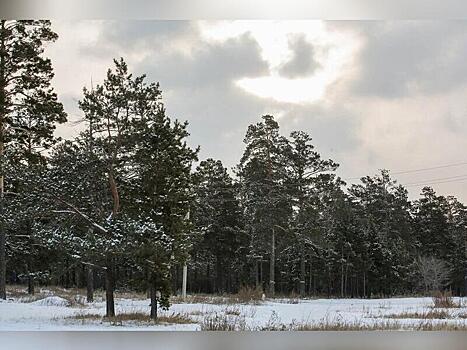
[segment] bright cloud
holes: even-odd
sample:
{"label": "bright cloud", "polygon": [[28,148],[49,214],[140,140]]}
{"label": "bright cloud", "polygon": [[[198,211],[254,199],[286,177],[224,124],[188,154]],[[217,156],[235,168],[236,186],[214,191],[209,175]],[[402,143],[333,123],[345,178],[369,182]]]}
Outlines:
{"label": "bright cloud", "polygon": [[[320,21],[237,21],[233,22],[201,23],[202,33],[208,40],[222,41],[248,32],[258,43],[261,49],[263,59],[269,63],[269,75],[258,77],[245,77],[236,81],[237,85],[246,91],[263,98],[271,98],[279,102],[300,103],[312,103],[324,98],[327,87],[338,79],[346,65],[350,64],[355,54],[361,46],[361,40],[355,33],[332,31],[328,30],[324,22]],[[292,59],[294,53],[290,49],[289,41],[293,34],[303,35],[309,43],[313,45],[314,51],[314,60],[320,65],[311,75],[292,79],[280,75],[280,67]]]}

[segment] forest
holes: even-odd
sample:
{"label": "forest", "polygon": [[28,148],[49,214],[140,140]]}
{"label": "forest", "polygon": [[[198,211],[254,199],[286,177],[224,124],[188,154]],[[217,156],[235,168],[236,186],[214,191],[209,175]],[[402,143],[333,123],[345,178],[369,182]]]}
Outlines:
{"label": "forest", "polygon": [[67,121],[68,116],[53,87],[53,63],[44,54],[44,45],[59,38],[48,21],[1,21],[0,26],[0,299],[6,299],[7,284],[23,284],[31,295],[39,285],[86,288],[88,300],[92,302],[94,290],[105,288],[108,316],[115,315],[114,290],[147,291],[156,314],[157,304],[168,308],[170,296],[181,291],[183,265],[188,269],[187,289],[191,293],[235,293],[244,286],[262,289],[266,295],[311,295],[366,298],[388,296],[425,294],[437,290],[449,290],[456,295],[467,295],[467,207],[453,196],[438,195],[431,187],[424,187],[416,200],[409,200],[408,191],[393,178],[388,170],[362,177],[357,183],[348,184],[336,174],[339,164],[332,160],[323,158],[312,143],[312,131],[296,130],[285,136],[272,115],[258,116],[258,121],[245,129],[243,156],[231,171],[218,159],[199,159],[199,148],[189,147],[189,124],[166,115],[160,84],[132,74],[123,58],[114,59],[103,82],[84,89],[79,104],[85,126],[76,138],[63,140],[54,136],[55,128]]}

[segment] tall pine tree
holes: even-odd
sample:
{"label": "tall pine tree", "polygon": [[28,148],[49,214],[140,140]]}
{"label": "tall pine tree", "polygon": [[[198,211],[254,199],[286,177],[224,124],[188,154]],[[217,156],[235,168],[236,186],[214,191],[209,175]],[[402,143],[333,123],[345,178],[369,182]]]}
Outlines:
{"label": "tall pine tree", "polygon": [[43,56],[44,44],[56,40],[58,36],[51,30],[49,21],[14,21],[0,20],[0,298],[5,299],[6,261],[6,232],[4,212],[6,204],[6,185],[5,180],[8,176],[8,170],[6,166],[5,157],[10,157],[17,160],[25,160],[29,163],[37,163],[41,158],[37,150],[50,147],[53,140],[53,133],[56,123],[66,122],[66,116],[51,86],[51,80],[53,76],[51,61]]}

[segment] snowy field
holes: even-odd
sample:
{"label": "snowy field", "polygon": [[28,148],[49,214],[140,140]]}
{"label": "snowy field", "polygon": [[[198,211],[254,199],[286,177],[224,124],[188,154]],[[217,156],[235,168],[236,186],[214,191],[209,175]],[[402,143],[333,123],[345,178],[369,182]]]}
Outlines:
{"label": "snowy field", "polygon": [[[253,304],[217,304],[214,298],[206,302],[186,303],[174,303],[168,311],[160,310],[159,315],[168,317],[168,321],[162,321],[156,324],[146,319],[138,320],[128,319],[111,321],[102,319],[105,312],[105,302],[100,298],[94,303],[85,303],[82,296],[78,296],[79,303],[70,303],[69,299],[62,298],[49,292],[36,297],[34,301],[23,297],[11,297],[6,301],[0,301],[0,330],[162,330],[204,330],[219,326],[223,329],[248,330],[281,330],[330,328],[340,325],[342,329],[355,329],[361,327],[372,327],[376,329],[415,329],[421,325],[433,325],[452,326],[456,329],[467,329],[467,313],[466,300],[455,298],[460,307],[445,309],[433,308],[432,298],[353,299],[319,299],[309,300],[287,299],[272,299]],[[116,298],[116,315],[129,314],[149,315],[149,301],[136,298]],[[172,316],[181,316],[182,322],[170,322]]]}

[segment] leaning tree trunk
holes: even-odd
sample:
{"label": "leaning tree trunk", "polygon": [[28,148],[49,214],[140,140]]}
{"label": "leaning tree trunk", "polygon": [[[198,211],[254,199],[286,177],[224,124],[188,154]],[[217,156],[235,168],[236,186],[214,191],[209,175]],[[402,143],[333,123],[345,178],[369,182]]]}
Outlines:
{"label": "leaning tree trunk", "polygon": [[88,303],[92,303],[94,300],[94,272],[92,266],[88,266],[87,269],[87,301]]}
{"label": "leaning tree trunk", "polygon": [[113,267],[113,263],[112,258],[108,258],[108,259],[105,270],[105,277],[106,299],[106,317],[115,317],[115,313],[114,292],[114,284]]}

